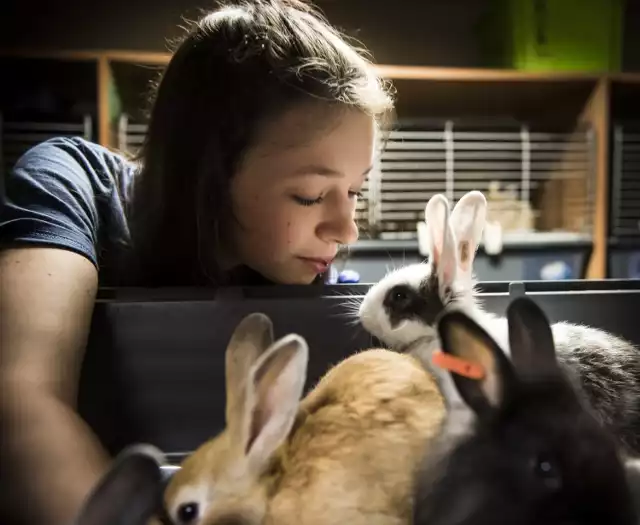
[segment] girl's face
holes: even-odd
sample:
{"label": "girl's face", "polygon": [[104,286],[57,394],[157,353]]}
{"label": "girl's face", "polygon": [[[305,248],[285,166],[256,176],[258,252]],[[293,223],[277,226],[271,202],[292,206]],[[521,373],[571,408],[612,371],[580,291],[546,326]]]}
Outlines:
{"label": "girl's face", "polygon": [[248,151],[237,173],[231,181],[231,196],[233,211],[238,223],[231,227],[232,261],[248,266],[272,281],[282,284],[308,284],[325,271],[341,245],[350,244],[357,240],[358,233],[354,218],[358,195],[373,163],[376,126],[373,118],[357,110],[336,108],[316,104],[296,107],[263,127],[258,135],[255,146]]}

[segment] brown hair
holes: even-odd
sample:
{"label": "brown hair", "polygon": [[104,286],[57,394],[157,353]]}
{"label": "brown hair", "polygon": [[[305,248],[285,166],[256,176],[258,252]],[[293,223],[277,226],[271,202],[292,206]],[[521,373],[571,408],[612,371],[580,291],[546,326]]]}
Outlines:
{"label": "brown hair", "polygon": [[376,76],[374,69],[362,50],[349,44],[341,33],[330,25],[314,7],[297,0],[251,0],[224,4],[195,22],[181,40],[156,89],[146,139],[140,154],[142,168],[134,188],[132,209],[129,216],[133,245],[131,270],[138,284],[163,285],[225,284],[230,281],[217,260],[221,249],[220,233],[232,218],[229,191],[230,181],[245,153],[252,145],[260,124],[298,104],[315,100],[361,110],[380,120],[392,116],[393,100],[387,84]]}

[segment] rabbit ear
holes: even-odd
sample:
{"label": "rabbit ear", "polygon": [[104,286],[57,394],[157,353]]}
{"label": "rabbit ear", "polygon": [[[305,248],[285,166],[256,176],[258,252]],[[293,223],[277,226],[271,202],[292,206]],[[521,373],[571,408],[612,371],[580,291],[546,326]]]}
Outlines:
{"label": "rabbit ear", "polygon": [[640,459],[634,458],[624,458],[624,466],[626,478],[632,501],[634,502],[638,516],[640,516]]}
{"label": "rabbit ear", "polygon": [[519,297],[511,302],[507,309],[507,315],[511,358],[518,375],[522,377],[547,376],[556,376],[561,373],[556,358],[555,345],[551,327],[548,319],[540,307],[531,299],[527,297]]}
{"label": "rabbit ear", "polygon": [[226,418],[228,427],[233,427],[241,416],[245,401],[245,385],[251,369],[259,357],[273,342],[273,325],[269,317],[261,313],[252,313],[243,318],[236,327],[232,335],[226,351]]}
{"label": "rabbit ear", "polygon": [[448,201],[444,195],[440,194],[436,194],[430,199],[425,208],[425,219],[429,233],[430,249],[430,257],[434,266],[437,270],[440,287],[448,287],[452,285],[456,277],[456,272],[457,262],[455,250],[455,239],[452,231],[450,227],[449,218],[450,210]]}
{"label": "rabbit ear", "polygon": [[510,393],[515,381],[514,371],[508,359],[502,350],[486,331],[468,316],[459,310],[444,312],[437,323],[439,335],[442,345],[442,351],[469,362],[481,364],[485,375],[480,379],[473,379],[452,373],[452,378],[459,393],[465,402],[478,416],[482,416],[501,406]]}
{"label": "rabbit ear", "polygon": [[486,199],[482,193],[478,191],[472,191],[465,194],[454,207],[451,213],[450,222],[457,244],[456,249],[458,264],[458,268],[462,278],[469,280],[472,276],[473,262],[480,242],[486,221],[487,207],[487,203]]}
{"label": "rabbit ear", "polygon": [[290,334],[277,341],[259,358],[251,372],[246,387],[247,391],[242,432],[239,440],[248,461],[249,467],[253,472],[259,472],[266,466],[272,455],[287,437],[295,421],[306,380],[308,360],[308,347],[306,342],[301,336]]}
{"label": "rabbit ear", "polygon": [[86,500],[74,524],[79,525],[145,525],[162,506],[163,476],[160,468],[166,462],[163,453],[151,445],[136,445],[124,449],[115,459],[110,469],[98,483]]}

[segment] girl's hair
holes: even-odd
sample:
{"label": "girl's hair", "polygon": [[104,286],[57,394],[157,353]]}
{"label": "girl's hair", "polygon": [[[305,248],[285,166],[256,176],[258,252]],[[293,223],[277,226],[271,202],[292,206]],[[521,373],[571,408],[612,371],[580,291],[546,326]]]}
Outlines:
{"label": "girl's hair", "polygon": [[252,145],[261,124],[297,104],[319,100],[335,106],[356,108],[379,120],[391,117],[393,109],[392,93],[387,84],[378,77],[363,52],[350,45],[340,33],[330,25],[316,9],[299,0],[247,0],[227,3],[194,23],[181,40],[156,89],[145,143],[140,151],[141,169],[133,189],[133,205],[129,213],[133,249],[129,267],[136,282],[145,285],[167,285],[228,284],[231,278],[222,271],[217,258],[222,248],[221,236],[232,218],[229,193],[230,181],[244,155]]}

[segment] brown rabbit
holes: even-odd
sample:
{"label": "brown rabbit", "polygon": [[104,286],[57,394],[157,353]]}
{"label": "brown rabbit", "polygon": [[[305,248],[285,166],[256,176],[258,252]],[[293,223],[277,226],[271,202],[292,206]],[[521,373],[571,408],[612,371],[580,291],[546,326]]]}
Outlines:
{"label": "brown rabbit", "polygon": [[308,346],[301,336],[290,334],[273,343],[272,322],[264,314],[251,314],[241,321],[231,338],[226,355],[227,406],[226,411],[227,428],[218,436],[202,445],[185,461],[170,482],[164,495],[166,512],[177,525],[210,525],[229,515],[250,524],[305,525],[340,523],[355,525],[397,525],[411,523],[412,493],[414,474],[425,452],[424,443],[438,433],[445,416],[444,403],[434,379],[414,357],[380,349],[369,350],[352,355],[330,370],[307,397],[300,402],[306,378]]}

